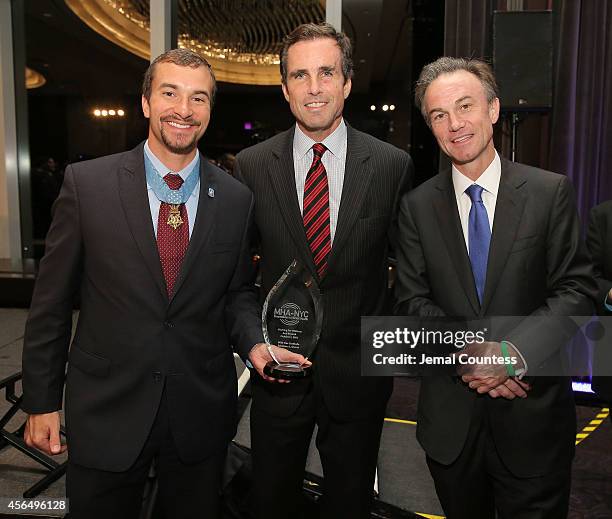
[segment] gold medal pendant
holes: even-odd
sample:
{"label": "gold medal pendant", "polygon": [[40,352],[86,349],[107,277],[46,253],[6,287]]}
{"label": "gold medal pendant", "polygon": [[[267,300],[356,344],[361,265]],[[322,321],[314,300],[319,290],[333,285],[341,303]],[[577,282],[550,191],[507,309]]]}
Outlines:
{"label": "gold medal pendant", "polygon": [[167,223],[170,226],[175,230],[179,227],[184,223],[180,213],[180,204],[169,204],[169,213]]}

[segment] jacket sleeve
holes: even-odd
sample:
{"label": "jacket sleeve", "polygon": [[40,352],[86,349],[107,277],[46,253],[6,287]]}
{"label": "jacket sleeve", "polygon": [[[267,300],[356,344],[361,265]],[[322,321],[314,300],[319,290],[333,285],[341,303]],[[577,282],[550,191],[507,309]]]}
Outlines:
{"label": "jacket sleeve", "polygon": [[257,290],[254,284],[254,271],[250,249],[250,236],[252,232],[254,203],[252,194],[250,196],[250,204],[241,242],[240,254],[227,296],[226,312],[226,322],[232,343],[237,352],[245,362],[251,349],[255,344],[264,342],[261,321],[261,309],[258,299]]}
{"label": "jacket sleeve", "polygon": [[604,238],[607,229],[605,215],[596,207],[591,210],[589,217],[586,241],[587,248],[593,265],[595,278],[598,285],[598,290],[595,302],[596,313],[600,315],[612,315],[611,311],[606,309],[604,305],[607,295],[612,287],[612,280],[605,278],[605,270],[604,266],[607,258],[610,262],[610,258],[605,257],[608,256],[612,257],[612,244],[606,244]]}
{"label": "jacket sleeve", "polygon": [[445,312],[433,301],[427,273],[425,257],[422,246],[419,230],[413,218],[410,205],[411,199],[411,193],[404,195],[400,203],[398,222],[398,235],[396,251],[397,259],[396,282],[395,288],[396,304],[394,310],[394,315],[422,317],[445,317]]}
{"label": "jacket sleeve", "polygon": [[81,236],[78,195],[73,167],[68,165],[60,193],[53,207],[53,220],[46,239],[45,255],[41,261],[25,330],[22,362],[23,380],[23,396],[22,409],[28,413],[46,413],[61,409],[67,357],[71,335],[74,297],[80,283],[82,266],[83,248]]}
{"label": "jacket sleeve", "polygon": [[576,208],[573,189],[567,177],[563,176],[556,187],[556,192],[550,207],[550,219],[546,236],[547,262],[546,268],[547,274],[548,296],[540,306],[530,315],[539,319],[527,319],[524,325],[518,327],[506,338],[523,354],[532,375],[536,368],[543,365],[548,358],[557,353],[562,344],[566,344],[577,331],[577,324],[571,316],[590,316],[593,312],[593,301],[596,291],[593,271],[580,236],[580,225]]}

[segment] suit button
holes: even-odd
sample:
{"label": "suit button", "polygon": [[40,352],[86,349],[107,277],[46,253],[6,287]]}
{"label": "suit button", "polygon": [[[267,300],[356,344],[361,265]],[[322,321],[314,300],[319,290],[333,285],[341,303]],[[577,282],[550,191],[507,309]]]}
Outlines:
{"label": "suit button", "polygon": [[162,376],[161,372],[154,372],[153,375],[154,382],[160,382],[162,378]]}
{"label": "suit button", "polygon": [[174,323],[173,323],[169,321],[165,321],[164,324],[165,327],[168,328],[172,328],[174,327]]}

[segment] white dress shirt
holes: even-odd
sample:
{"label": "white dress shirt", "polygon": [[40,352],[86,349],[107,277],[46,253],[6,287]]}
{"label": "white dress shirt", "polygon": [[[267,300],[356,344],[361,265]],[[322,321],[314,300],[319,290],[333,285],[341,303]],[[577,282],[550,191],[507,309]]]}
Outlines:
{"label": "white dress shirt", "polygon": [[[347,130],[345,122],[341,120],[340,125],[327,137],[321,142],[327,149],[322,157],[322,162],[327,172],[329,191],[330,221],[330,231],[332,245],[334,239],[343,186],[346,159],[347,143]],[[303,200],[305,180],[313,160],[313,152],[312,147],[316,142],[304,134],[296,123],[293,144],[293,156],[296,188],[300,210],[303,214]]]}
{"label": "white dress shirt", "polygon": [[484,188],[482,194],[482,199],[487,212],[490,228],[492,231],[497,197],[501,175],[501,161],[496,151],[495,156],[492,162],[475,182],[464,175],[452,165],[452,179],[462,228],[466,247],[469,251],[468,229],[469,225],[469,214],[472,203],[469,195],[464,191],[474,183]]}
{"label": "white dress shirt", "polygon": [[[463,233],[466,246],[469,254],[469,241],[468,237],[469,229],[469,214],[472,204],[471,197],[465,192],[471,185],[476,184],[483,187],[482,196],[482,200],[487,212],[490,228],[492,231],[493,225],[497,198],[501,176],[501,162],[499,156],[495,150],[495,157],[491,163],[475,182],[464,175],[453,165],[452,168],[452,179]],[[518,348],[513,343],[507,342],[514,348],[523,363],[524,368],[516,368],[516,374],[520,379],[527,373],[527,364],[525,359]]]}

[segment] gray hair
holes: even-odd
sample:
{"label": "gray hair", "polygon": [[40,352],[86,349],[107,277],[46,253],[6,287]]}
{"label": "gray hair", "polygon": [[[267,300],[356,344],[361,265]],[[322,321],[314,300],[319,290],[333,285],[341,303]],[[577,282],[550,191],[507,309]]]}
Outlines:
{"label": "gray hair", "polygon": [[435,61],[424,66],[416,83],[415,90],[415,105],[420,110],[428,126],[430,123],[423,102],[426,91],[430,84],[440,76],[444,74],[451,73],[464,70],[476,76],[481,83],[485,91],[489,103],[499,96],[499,89],[491,66],[485,61],[471,58],[441,57]]}

